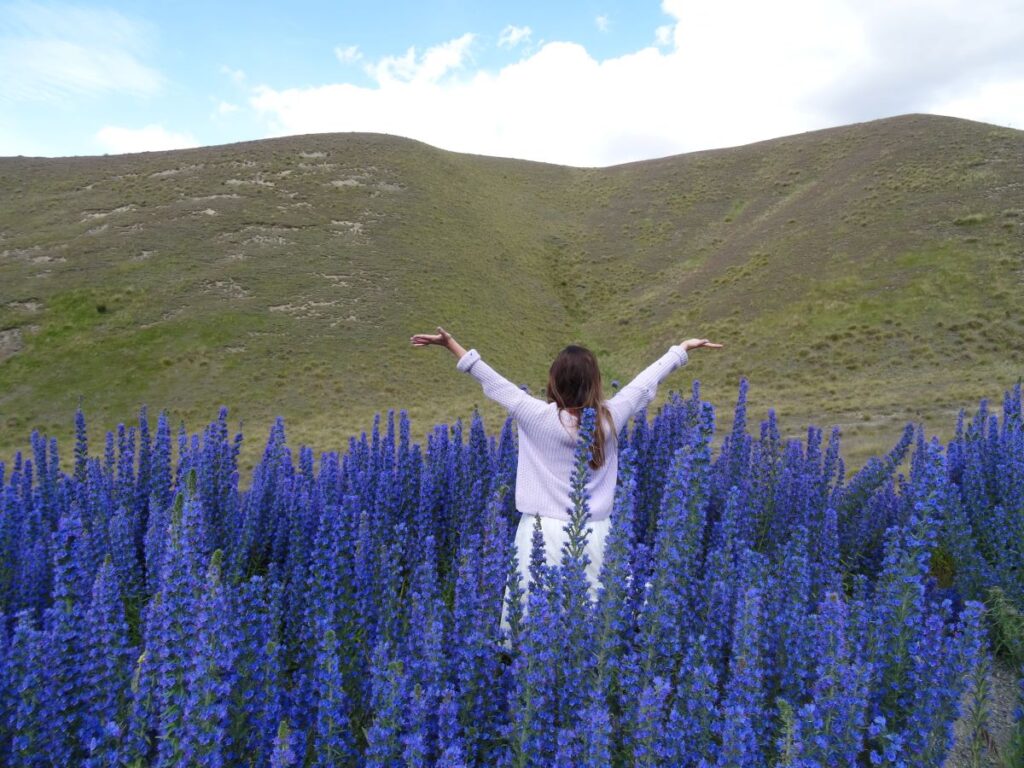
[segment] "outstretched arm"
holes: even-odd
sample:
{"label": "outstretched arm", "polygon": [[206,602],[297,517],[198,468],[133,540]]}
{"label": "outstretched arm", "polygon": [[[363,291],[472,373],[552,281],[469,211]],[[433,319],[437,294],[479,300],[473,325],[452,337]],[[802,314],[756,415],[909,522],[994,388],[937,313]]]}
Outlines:
{"label": "outstretched arm", "polygon": [[609,402],[609,409],[612,415],[616,432],[620,431],[630,417],[649,404],[653,400],[660,382],[672,372],[688,362],[688,351],[702,347],[717,349],[724,345],[712,343],[706,339],[688,339],[680,344],[672,346],[663,356],[649,366],[616,394]]}
{"label": "outstretched arm", "polygon": [[505,407],[513,418],[519,418],[532,411],[546,407],[543,402],[531,396],[499,374],[480,358],[479,353],[474,349],[467,351],[447,332],[439,326],[437,334],[417,334],[411,337],[412,346],[422,346],[435,345],[444,346],[456,356],[458,370],[469,373],[481,383],[485,395]]}

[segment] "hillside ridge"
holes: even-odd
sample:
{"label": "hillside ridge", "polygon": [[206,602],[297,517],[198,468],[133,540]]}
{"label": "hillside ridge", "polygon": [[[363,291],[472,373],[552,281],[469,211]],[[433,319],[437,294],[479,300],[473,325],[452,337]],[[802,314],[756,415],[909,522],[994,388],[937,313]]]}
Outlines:
{"label": "hillside ridge", "polygon": [[335,449],[387,408],[408,408],[421,435],[434,423],[467,416],[476,404],[494,425],[502,416],[442,353],[406,348],[409,334],[443,323],[509,377],[540,392],[552,354],[569,342],[586,343],[599,354],[606,381],[626,381],[669,344],[694,334],[726,341],[723,353],[699,353],[660,390],[687,389],[695,377],[718,408],[719,431],[727,429],[739,379],[748,376],[753,419],[775,407],[788,434],[838,424],[844,432],[844,453],[856,462],[890,447],[908,420],[948,434],[960,409],[1000,394],[1022,375],[1024,279],[1024,132],[954,118],[907,115],[758,142],[602,168],[581,168],[450,152],[413,140],[381,134],[314,134],[191,149],[117,156],[0,159],[0,460],[26,445],[30,428],[66,438],[80,401],[98,440],[101,431],[132,420],[143,402],[198,430],[224,403],[236,418],[268,428],[276,415],[284,416],[294,442]]}

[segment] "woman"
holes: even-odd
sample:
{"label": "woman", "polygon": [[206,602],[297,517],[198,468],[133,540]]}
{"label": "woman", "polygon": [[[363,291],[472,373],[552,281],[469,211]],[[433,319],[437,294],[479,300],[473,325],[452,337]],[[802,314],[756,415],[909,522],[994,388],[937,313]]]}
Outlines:
{"label": "woman", "polygon": [[[515,539],[523,588],[527,590],[531,579],[528,567],[535,519],[540,518],[548,565],[560,564],[562,544],[568,539],[563,529],[571,514],[570,487],[580,414],[584,408],[595,408],[601,428],[595,430],[588,485],[590,520],[586,551],[590,561],[587,570],[591,599],[595,598],[617,479],[618,456],[617,436],[630,417],[653,401],[658,384],[675,369],[687,363],[689,349],[723,347],[706,339],[689,339],[673,347],[609,400],[603,398],[600,371],[595,356],[584,347],[571,345],[561,351],[550,367],[545,401],[533,397],[501,376],[482,360],[475,348],[467,351],[440,326],[437,334],[418,334],[411,337],[412,346],[444,345],[457,359],[457,370],[468,372],[482,384],[485,395],[505,407],[518,424],[518,463],[516,483],[516,506],[521,515]],[[506,627],[507,605],[503,603],[502,625]]]}

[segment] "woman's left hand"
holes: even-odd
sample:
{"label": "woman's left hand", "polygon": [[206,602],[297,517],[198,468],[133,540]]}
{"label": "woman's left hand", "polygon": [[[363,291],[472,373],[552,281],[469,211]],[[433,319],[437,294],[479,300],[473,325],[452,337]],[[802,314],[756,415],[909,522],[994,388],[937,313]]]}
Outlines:
{"label": "woman's left hand", "polygon": [[713,343],[706,339],[702,339],[692,338],[681,343],[685,351],[702,347],[712,349],[722,348],[723,344]]}
{"label": "woman's left hand", "polygon": [[451,334],[447,333],[442,327],[438,326],[436,334],[416,334],[411,337],[411,342],[413,346],[424,346],[431,345],[448,346],[451,339]]}
{"label": "woman's left hand", "polygon": [[446,331],[438,325],[436,334],[416,334],[411,337],[411,342],[413,346],[418,347],[433,345],[443,346],[453,353],[457,359],[461,359],[466,353],[466,350]]}

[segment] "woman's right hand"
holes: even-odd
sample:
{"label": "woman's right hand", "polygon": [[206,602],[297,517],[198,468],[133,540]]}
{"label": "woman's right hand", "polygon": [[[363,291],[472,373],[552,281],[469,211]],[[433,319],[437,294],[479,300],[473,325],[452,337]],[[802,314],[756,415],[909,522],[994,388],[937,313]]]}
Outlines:
{"label": "woman's right hand", "polygon": [[712,349],[722,348],[725,345],[710,342],[708,339],[702,339],[692,338],[681,343],[681,346],[687,351],[702,347]]}

